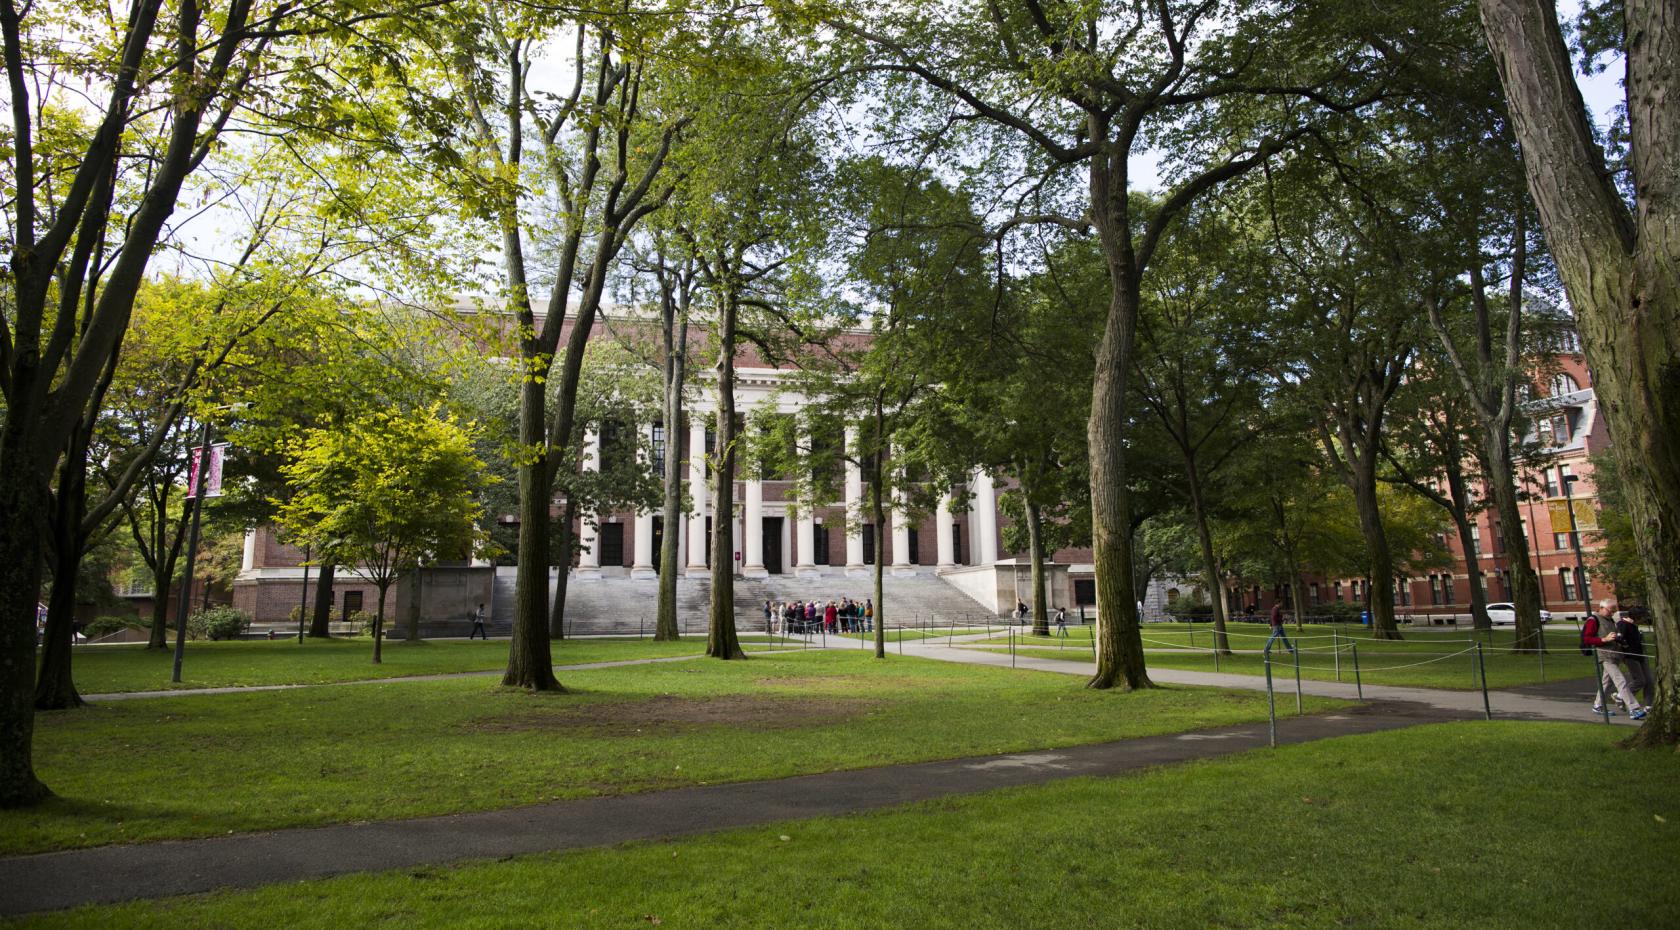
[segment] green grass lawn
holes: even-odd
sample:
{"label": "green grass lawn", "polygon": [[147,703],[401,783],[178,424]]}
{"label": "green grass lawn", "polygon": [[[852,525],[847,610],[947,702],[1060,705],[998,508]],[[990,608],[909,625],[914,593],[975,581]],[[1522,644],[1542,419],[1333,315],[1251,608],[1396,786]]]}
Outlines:
{"label": "green grass lawn", "polygon": [[[1346,648],[1350,641],[1358,644],[1359,672],[1364,683],[1467,690],[1480,688],[1476,655],[1471,637],[1429,638],[1421,634],[1399,641],[1379,641],[1365,637],[1340,640],[1340,676],[1338,680],[1336,640],[1304,637],[1299,640],[1302,679],[1355,682],[1353,650]],[[1239,674],[1264,675],[1264,659],[1258,653],[1241,651],[1263,645],[1264,639],[1252,644],[1233,637],[1234,655],[1219,657],[1216,670],[1209,632],[1199,631],[1196,638],[1203,653],[1176,653],[1169,650],[1189,647],[1181,635],[1182,645],[1169,646],[1155,641],[1146,627],[1144,644],[1152,667]],[[1510,631],[1495,631],[1482,650],[1490,689],[1542,682],[1541,667],[1537,655],[1509,653]],[[1545,657],[1545,680],[1591,678],[1594,672],[1593,658],[1579,654],[1574,633],[1550,632],[1547,638],[1550,651]],[[1090,638],[1057,640],[1030,636],[1016,639],[1016,654],[1038,658],[1090,660]],[[1293,680],[1293,658],[1280,645],[1273,650],[1273,675]]]}
{"label": "green grass lawn", "polygon": [[[507,666],[508,641],[458,640],[425,641],[415,646],[400,640],[386,640],[380,665],[371,663],[371,638],[306,640],[301,645],[294,639],[267,641],[187,642],[181,684],[171,684],[172,650],[149,651],[140,645],[78,647],[72,662],[77,689],[87,694],[117,692],[283,684],[312,684],[408,676],[498,670]],[[629,639],[573,639],[553,642],[554,661],[560,665],[699,654],[704,651],[704,637],[691,636],[676,642]]]}
{"label": "green grass lawn", "polygon": [[1080,744],[1265,718],[1264,695],[1165,688],[1136,694],[1089,691],[1078,678],[894,657],[881,662],[862,651],[782,652],[741,662],[696,661],[565,672],[561,680],[574,693],[532,695],[479,678],[110,702],[36,716],[36,770],[59,797],[29,811],[0,811],[0,853],[367,819],[383,819],[520,805],[549,800]]}
{"label": "green grass lawn", "polygon": [[[1669,926],[1680,909],[1680,804],[1680,758],[1673,753],[1629,753],[1612,747],[1614,736],[1591,724],[1452,723],[1338,739],[1106,779],[1084,779],[933,802],[858,816],[787,823],[676,841],[356,876],[46,915],[22,923],[31,928],[101,927],[170,930],[231,927],[582,928],[1000,928],[1378,928],[1398,930],[1479,930]],[[1588,808],[1580,803],[1581,785],[1607,785]]]}

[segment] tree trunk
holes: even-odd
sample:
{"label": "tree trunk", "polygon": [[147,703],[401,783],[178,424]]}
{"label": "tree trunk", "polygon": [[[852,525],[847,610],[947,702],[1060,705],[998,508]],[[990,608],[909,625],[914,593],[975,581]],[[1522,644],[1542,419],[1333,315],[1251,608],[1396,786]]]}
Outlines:
{"label": "tree trunk", "polygon": [[1044,567],[1044,551],[1042,535],[1042,516],[1040,508],[1022,488],[1029,533],[1029,554],[1031,562],[1031,582],[1033,601],[1033,635],[1049,637],[1050,633],[1047,609],[1046,582]]}
{"label": "tree trunk", "polygon": [[872,574],[874,627],[876,632],[875,658],[885,658],[884,637],[885,610],[884,587],[886,524],[887,516],[884,497],[883,484],[885,471],[883,460],[886,440],[884,434],[881,409],[878,405],[875,412],[875,447],[870,458],[872,464],[871,493],[873,549],[875,556]]}
{"label": "tree trunk", "polygon": [[334,599],[333,584],[336,566],[329,562],[319,566],[312,618],[308,634],[312,638],[330,638],[330,621]]}
{"label": "tree trunk", "polygon": [[83,702],[73,683],[72,663],[74,642],[76,594],[80,565],[88,542],[82,526],[86,513],[86,481],[88,450],[91,431],[78,422],[61,464],[57,493],[54,498],[52,573],[44,649],[35,689],[35,707],[39,710],[71,709],[82,706]]}
{"label": "tree trunk", "polygon": [[[658,601],[654,639],[658,641],[674,641],[680,639],[677,604],[678,560],[682,529],[682,474],[679,450],[682,435],[682,388],[684,379],[686,326],[682,329],[683,339],[667,338],[666,380],[664,404],[665,444],[662,515],[663,535],[661,542]],[[691,450],[690,454],[703,454],[703,450]]]}
{"label": "tree trunk", "polygon": [[74,685],[72,675],[72,658],[74,641],[76,580],[82,553],[79,540],[61,540],[54,553],[54,563],[42,657],[35,688],[35,709],[40,710],[57,710],[77,708],[84,703]]}
{"label": "tree trunk", "polygon": [[549,632],[552,640],[565,640],[565,612],[572,552],[575,538],[574,522],[577,518],[576,500],[568,496],[561,521],[559,547],[562,557],[557,568],[556,585],[549,618]]}
{"label": "tree trunk", "polygon": [[0,471],[0,511],[8,515],[0,524],[0,703],[0,790],[0,809],[32,805],[52,794],[36,777],[32,766],[32,747],[36,661],[36,624],[37,602],[43,558],[40,534],[47,521],[44,507],[46,487],[23,480],[27,473],[15,460],[23,457],[0,444],[11,460]]}
{"label": "tree trunk", "polygon": [[[1186,479],[1189,487],[1193,519],[1195,523],[1204,569],[1207,579],[1209,590],[1222,590],[1219,564],[1214,550],[1209,522],[1207,518],[1199,477],[1193,457],[1186,454]],[[1215,648],[1222,654],[1230,654],[1224,599],[1220,597],[1211,598]]]}
{"label": "tree trunk", "polygon": [[[1112,294],[1107,321],[1095,358],[1092,407],[1087,426],[1090,457],[1094,570],[1098,612],[1096,628],[1097,670],[1088,687],[1134,689],[1152,687],[1146,671],[1132,578],[1132,547],[1124,440],[1126,380],[1135,331],[1138,302],[1136,284],[1130,271],[1129,230],[1114,229],[1111,221],[1099,224],[1110,271]],[[1093,166],[1093,203],[1105,204],[1097,177],[1101,174],[1100,161]],[[1099,207],[1097,215],[1104,218],[1108,211]],[[1123,200],[1126,195],[1122,189],[1114,194]]]}
{"label": "tree trunk", "polygon": [[1374,458],[1367,453],[1349,461],[1351,479],[1362,533],[1366,544],[1371,573],[1367,581],[1367,600],[1373,638],[1400,639],[1393,607],[1394,587],[1393,560],[1382,521],[1377,495]]}
{"label": "tree trunk", "polygon": [[1500,523],[1499,529],[1507,555],[1513,605],[1515,610],[1515,631],[1513,650],[1530,650],[1544,647],[1539,582],[1530,559],[1528,541],[1520,511],[1508,434],[1504,429],[1490,428],[1483,437],[1484,451],[1488,460],[1488,486]]}
{"label": "tree trunk", "polygon": [[[1472,528],[1468,487],[1461,464],[1463,450],[1453,437],[1453,428],[1449,422],[1448,431],[1441,437],[1448,440],[1441,445],[1448,488],[1446,502],[1450,505],[1446,508],[1454,523],[1467,568],[1473,630],[1491,630],[1491,622],[1487,612],[1486,590],[1481,580],[1480,564]],[[1505,534],[1507,551],[1521,554],[1526,564],[1526,544],[1519,550],[1510,548],[1509,534]],[[1485,483],[1492,485],[1497,478],[1490,475]],[[1521,521],[1516,524],[1521,537]]]}
{"label": "tree trunk", "polygon": [[508,664],[501,684],[539,691],[564,691],[554,674],[547,611],[549,556],[549,511],[551,491],[546,455],[536,453],[545,443],[545,394],[542,382],[530,377],[520,385],[520,443],[532,456],[518,466],[520,524],[514,602],[514,618]]}
{"label": "tree trunk", "polygon": [[1680,144],[1680,70],[1680,23],[1671,0],[1629,0],[1624,4],[1631,167],[1638,209],[1628,212],[1589,123],[1553,5],[1542,0],[1480,0],[1484,29],[1507,95],[1531,193],[1560,276],[1575,312],[1587,359],[1594,374],[1596,397],[1610,432],[1638,547],[1648,575],[1647,594],[1658,652],[1657,699],[1635,743],[1668,746],[1680,741],[1680,456],[1680,196]]}
{"label": "tree trunk", "polygon": [[733,491],[736,456],[734,429],[735,328],[738,308],[732,295],[723,298],[719,323],[719,352],[717,366],[718,405],[716,430],[717,448],[715,457],[712,556],[709,628],[706,655],[726,660],[747,658],[739,643],[734,620],[733,525],[734,506]]}
{"label": "tree trunk", "polygon": [[378,585],[377,610],[373,631],[373,649],[372,660],[373,664],[382,664],[382,648],[384,612],[388,587],[388,583]]}

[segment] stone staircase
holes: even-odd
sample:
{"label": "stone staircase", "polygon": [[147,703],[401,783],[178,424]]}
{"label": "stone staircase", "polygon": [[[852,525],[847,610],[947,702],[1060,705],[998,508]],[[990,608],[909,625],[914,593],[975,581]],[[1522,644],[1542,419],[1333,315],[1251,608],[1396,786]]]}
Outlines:
{"label": "stone staircase", "polygon": [[[577,635],[624,635],[651,634],[657,608],[658,580],[609,575],[596,579],[570,578],[567,590],[567,631]],[[873,596],[871,576],[847,577],[837,569],[823,576],[802,578],[789,574],[752,579],[735,578],[736,623],[743,633],[763,630],[763,603],[767,600],[814,600],[820,603],[845,597],[861,600]],[[993,616],[986,608],[938,577],[928,568],[913,574],[884,576],[883,587],[889,625],[919,625],[933,618],[938,625]],[[679,624],[685,635],[705,632],[709,610],[710,578],[683,576],[677,586]],[[491,635],[505,635],[511,631],[516,570],[505,566],[496,573],[493,610],[487,626]],[[426,630],[428,635],[462,635],[459,631]]]}

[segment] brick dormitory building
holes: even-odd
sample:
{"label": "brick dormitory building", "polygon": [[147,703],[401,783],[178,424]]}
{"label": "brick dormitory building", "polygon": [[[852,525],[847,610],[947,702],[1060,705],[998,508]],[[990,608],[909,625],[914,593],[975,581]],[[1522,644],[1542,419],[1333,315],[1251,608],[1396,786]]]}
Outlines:
{"label": "brick dormitory building", "polygon": [[[878,556],[886,567],[887,598],[898,622],[1007,614],[1019,599],[1031,601],[1030,570],[1025,553],[1007,553],[1000,540],[999,479],[979,469],[936,513],[890,512],[881,553],[874,552],[872,528],[864,519],[864,484],[856,466],[846,466],[843,499],[809,509],[790,501],[791,482],[771,477],[736,481],[733,526],[738,624],[752,630],[765,600],[861,598],[869,595],[871,567]],[[1607,443],[1584,361],[1577,351],[1565,351],[1557,359],[1556,374],[1530,403],[1530,417],[1548,451],[1544,468],[1527,468],[1518,479],[1532,492],[1524,503],[1524,525],[1547,607],[1555,614],[1579,613],[1583,587],[1566,526],[1553,526],[1553,513],[1563,516],[1561,476],[1577,476],[1571,491],[1583,522],[1595,511],[1589,455]],[[600,514],[578,525],[579,550],[567,584],[567,616],[580,632],[650,628],[655,600],[658,554],[667,529],[657,512]],[[678,455],[694,511],[678,525],[679,605],[690,630],[704,623],[710,573],[711,477],[700,449],[711,449],[707,422],[716,407],[712,393],[701,389],[676,430],[658,422],[644,424],[657,473],[665,455]],[[421,625],[431,635],[463,634],[476,605],[483,604],[495,630],[510,625],[515,567],[476,561],[433,565],[398,583],[386,619],[405,617],[418,593]],[[249,532],[231,600],[263,626],[291,621],[313,599],[316,570],[303,567],[302,552],[282,542],[270,526]],[[1400,581],[1395,601],[1399,616],[1436,620],[1469,617],[1468,570],[1455,533],[1443,538],[1454,559],[1452,567]],[[738,358],[736,406],[743,414],[773,406],[777,412],[794,413],[804,402],[785,369],[767,365],[748,348]],[[1067,606],[1076,617],[1095,606],[1095,588],[1088,548],[1053,552],[1048,570],[1050,606]],[[1491,509],[1475,515],[1481,569],[1491,602],[1509,600],[1508,562]],[[377,592],[354,572],[340,569],[334,581],[333,604],[340,616],[374,608]],[[1264,613],[1275,598],[1293,602],[1290,586],[1227,583],[1223,592],[1234,616],[1251,606]],[[1358,603],[1368,596],[1364,580],[1308,578],[1307,610],[1334,602]],[[1196,586],[1190,582],[1157,577],[1143,598],[1145,619],[1163,619],[1170,602]],[[599,467],[601,454],[618,454],[619,446],[588,433],[584,467]],[[632,316],[608,314],[598,324],[593,339],[638,323]],[[1592,533],[1582,533],[1581,545],[1590,552],[1597,545]]]}

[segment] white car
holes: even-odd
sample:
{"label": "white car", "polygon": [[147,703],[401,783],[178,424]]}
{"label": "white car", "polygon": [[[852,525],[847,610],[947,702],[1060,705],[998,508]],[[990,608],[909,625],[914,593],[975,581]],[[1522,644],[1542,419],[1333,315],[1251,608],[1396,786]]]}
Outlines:
{"label": "white car", "polygon": [[[1491,624],[1496,626],[1503,625],[1515,625],[1515,618],[1516,614],[1514,604],[1506,602],[1488,604],[1487,611]],[[1542,609],[1540,615],[1542,622],[1551,622],[1552,616],[1549,611]]]}

